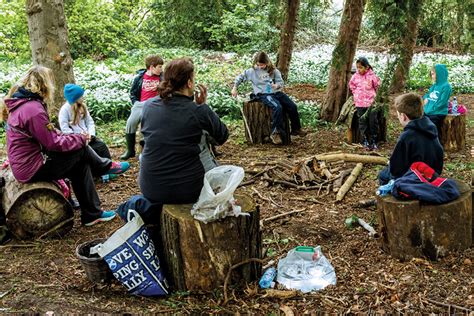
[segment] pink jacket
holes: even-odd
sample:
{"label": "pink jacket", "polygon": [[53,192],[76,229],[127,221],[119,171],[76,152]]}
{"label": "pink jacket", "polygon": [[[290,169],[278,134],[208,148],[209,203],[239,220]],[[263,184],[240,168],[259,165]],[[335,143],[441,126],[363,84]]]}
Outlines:
{"label": "pink jacket", "polygon": [[44,158],[41,151],[50,151],[65,152],[77,150],[85,146],[86,140],[84,136],[79,134],[74,134],[66,135],[53,128],[45,107],[41,100],[31,98],[31,95],[21,95],[24,90],[14,94],[14,98],[5,100],[9,113],[6,132],[7,142],[7,152],[13,174],[18,181],[23,183],[29,181],[44,163]]}
{"label": "pink jacket", "polygon": [[356,107],[368,107],[372,105],[378,88],[380,84],[380,80],[370,68],[364,75],[361,75],[357,72],[353,75],[349,83],[349,86],[353,94]]}

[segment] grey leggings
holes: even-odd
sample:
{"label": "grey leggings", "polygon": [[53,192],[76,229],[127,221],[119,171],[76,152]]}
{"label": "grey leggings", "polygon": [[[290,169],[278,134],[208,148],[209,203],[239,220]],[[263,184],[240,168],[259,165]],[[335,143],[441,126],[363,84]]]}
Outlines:
{"label": "grey leggings", "polygon": [[142,113],[143,109],[143,106],[145,102],[138,102],[138,101],[133,104],[131,111],[131,113],[127,120],[126,127],[126,133],[129,134],[133,134],[137,132],[138,126],[141,120]]}

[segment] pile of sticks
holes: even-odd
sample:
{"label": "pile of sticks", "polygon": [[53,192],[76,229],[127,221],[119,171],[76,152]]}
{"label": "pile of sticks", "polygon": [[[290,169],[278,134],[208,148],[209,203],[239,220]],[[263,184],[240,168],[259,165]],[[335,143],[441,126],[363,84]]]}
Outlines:
{"label": "pile of sticks", "polygon": [[363,163],[371,163],[386,164],[388,159],[378,156],[347,154],[340,152],[332,152],[313,156],[293,162],[289,160],[282,159],[274,163],[268,163],[267,168],[262,171],[257,172],[251,179],[240,185],[247,185],[254,182],[257,177],[261,176],[261,178],[271,184],[277,184],[302,190],[317,190],[317,198],[323,191],[323,196],[328,194],[332,191],[337,193],[336,197],[336,201],[341,201],[352,185],[362,170]]}

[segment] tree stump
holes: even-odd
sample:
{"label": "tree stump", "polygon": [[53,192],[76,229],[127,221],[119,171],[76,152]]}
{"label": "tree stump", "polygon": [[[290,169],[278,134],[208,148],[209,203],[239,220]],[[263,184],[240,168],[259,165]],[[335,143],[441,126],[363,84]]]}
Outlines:
{"label": "tree stump", "polygon": [[455,251],[467,249],[471,246],[473,239],[473,223],[472,198],[469,186],[461,182],[457,181],[458,186],[461,196],[456,200],[446,204],[438,205],[423,204],[414,200],[406,201],[398,200],[391,196],[377,197],[377,205],[380,228],[382,248],[393,256],[403,261],[416,257],[426,257],[431,260],[435,260],[445,255],[449,251]]}
{"label": "tree stump", "polygon": [[448,114],[444,120],[441,126],[440,135],[440,140],[443,146],[445,151],[457,151],[465,149],[466,137],[466,115],[454,115]]}
{"label": "tree stump", "polygon": [[2,190],[2,207],[5,212],[8,229],[19,239],[28,239],[44,237],[62,236],[71,230],[73,226],[73,210],[71,205],[65,198],[61,190],[55,185],[49,182],[38,182],[23,184],[16,181],[9,167],[0,172],[0,176],[5,179],[5,186]]}
{"label": "tree stump", "polygon": [[[240,201],[243,212],[249,212],[250,216],[229,217],[206,224],[196,220],[189,214],[193,204],[179,205],[164,205],[161,217],[161,232],[164,254],[163,258],[167,272],[167,278],[174,290],[185,291],[211,291],[223,285],[230,267],[247,259],[261,257],[261,235],[259,225],[259,211],[252,199],[246,195],[236,195],[236,199]],[[232,282],[243,281],[250,282],[257,279],[261,272],[261,265],[257,263],[250,263],[235,269],[232,273]]]}
{"label": "tree stump", "polygon": [[[247,141],[250,144],[261,144],[270,142],[272,116],[271,109],[258,101],[247,101],[249,102],[244,102],[243,109],[244,128]],[[283,145],[287,145],[291,143],[290,130],[290,125],[288,115],[284,113],[284,118],[283,123],[286,135],[282,136]]]}
{"label": "tree stump", "polygon": [[[358,117],[356,113],[355,106],[354,109],[347,119],[347,125],[348,127],[346,137],[348,143],[361,143],[363,140],[363,136],[360,131],[359,126],[359,122]],[[377,116],[379,125],[378,132],[378,142],[382,142],[386,141],[387,129],[387,123],[385,115],[383,110],[377,110]]]}

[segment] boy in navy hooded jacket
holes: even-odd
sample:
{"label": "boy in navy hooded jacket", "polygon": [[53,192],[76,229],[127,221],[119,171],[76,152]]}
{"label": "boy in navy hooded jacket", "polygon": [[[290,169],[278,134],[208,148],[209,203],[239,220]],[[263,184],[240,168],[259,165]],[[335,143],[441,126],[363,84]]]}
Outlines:
{"label": "boy in navy hooded jacket", "polygon": [[429,89],[429,91],[423,96],[424,102],[424,113],[435,125],[439,134],[442,123],[448,112],[448,105],[452,90],[451,86],[448,82],[448,72],[445,64],[436,64],[431,71],[431,76],[434,83]]}
{"label": "boy in navy hooded jacket", "polygon": [[399,96],[395,100],[395,106],[397,110],[397,115],[400,123],[404,128],[396,144],[390,159],[389,166],[383,169],[379,174],[379,182],[382,186],[387,183],[392,179],[401,178],[408,170],[413,162],[424,162],[436,171],[436,173],[441,174],[443,167],[444,150],[439,141],[436,127],[427,116],[423,116],[423,102],[420,96],[414,93],[408,93]]}

